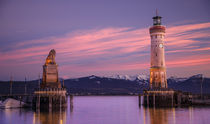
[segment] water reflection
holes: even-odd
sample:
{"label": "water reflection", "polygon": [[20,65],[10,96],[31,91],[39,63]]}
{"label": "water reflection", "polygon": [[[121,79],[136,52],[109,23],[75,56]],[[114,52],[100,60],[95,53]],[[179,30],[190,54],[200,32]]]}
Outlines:
{"label": "water reflection", "polygon": [[[33,124],[49,124],[47,123],[52,124],[66,124],[66,122],[67,118],[66,120],[67,113],[67,109],[69,108],[62,108],[62,109],[47,111],[38,111],[34,112],[33,119]],[[73,111],[73,96],[70,96],[70,100],[68,97],[67,100],[69,104],[70,102],[70,113],[74,112]]]}
{"label": "water reflection", "polygon": [[189,123],[191,124],[193,121],[193,107],[189,107]]}
{"label": "water reflection", "polygon": [[0,109],[0,123],[3,124],[11,124],[21,122],[30,123],[30,119],[32,119],[29,117],[33,115],[33,111],[32,113],[31,109],[25,109],[19,108],[17,109]]}
{"label": "water reflection", "polygon": [[58,111],[44,112],[34,112],[33,124],[49,124],[47,123],[52,124],[65,124],[66,122],[66,111],[65,109],[63,110]]}
{"label": "water reflection", "polygon": [[153,108],[143,107],[144,113],[143,112],[144,116],[143,114],[144,122],[144,124],[169,124],[170,121],[170,124],[176,124],[176,115],[175,108]]}
{"label": "water reflection", "polygon": [[[195,115],[194,110],[195,108],[191,107],[181,108],[155,108],[141,107],[140,109],[144,110],[143,111],[143,119],[144,124],[178,124],[182,123],[187,124],[196,124],[200,122],[201,120],[198,118],[196,117],[200,116],[203,117],[199,114],[203,114],[201,113],[197,113],[197,115]],[[203,108],[196,108],[198,110],[196,110],[197,112],[202,110],[205,113],[208,111]],[[206,108],[209,110],[210,108]]]}
{"label": "water reflection", "polygon": [[152,108],[150,109],[149,110],[150,116],[150,120],[151,124],[167,124],[168,122],[168,109],[163,109],[153,108],[155,109]]}
{"label": "water reflection", "polygon": [[0,109],[0,123],[3,124],[46,124],[50,123],[55,124],[95,124],[93,123],[102,124],[146,124],[200,124],[198,123],[207,124],[210,122],[209,113],[210,115],[210,107],[197,107],[175,108],[146,108],[142,106],[139,107],[138,101],[138,97],[132,96],[77,96],[73,98],[68,97],[67,102],[68,100],[68,107],[63,110],[47,112],[35,112],[30,109]]}
{"label": "water reflection", "polygon": [[176,124],[176,113],[175,108],[172,108],[173,120],[173,124]]}

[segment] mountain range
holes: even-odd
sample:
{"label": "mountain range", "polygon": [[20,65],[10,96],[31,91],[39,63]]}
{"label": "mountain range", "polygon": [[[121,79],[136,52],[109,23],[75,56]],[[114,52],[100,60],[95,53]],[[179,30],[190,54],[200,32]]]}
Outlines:
{"label": "mountain range", "polygon": [[[144,89],[149,87],[149,76],[145,75],[136,75],[132,76],[124,75],[119,75],[103,77],[95,76],[96,75],[93,75],[85,77],[70,79],[66,79],[64,80],[64,84],[67,89],[68,93],[76,95],[136,95],[143,92]],[[169,89],[170,88],[186,92],[190,92],[195,94],[199,94],[201,91],[201,87],[202,85],[202,90],[204,94],[210,94],[210,78],[204,77],[200,74],[186,78],[172,77],[171,77],[167,79]],[[32,81],[26,81],[28,82],[20,81],[13,81],[12,86],[12,92],[16,94],[27,93],[33,93],[35,88],[38,88],[39,84],[37,79]],[[0,81],[0,94],[9,94],[10,90],[10,82],[8,81]],[[62,83],[62,81],[64,79],[60,79]]]}

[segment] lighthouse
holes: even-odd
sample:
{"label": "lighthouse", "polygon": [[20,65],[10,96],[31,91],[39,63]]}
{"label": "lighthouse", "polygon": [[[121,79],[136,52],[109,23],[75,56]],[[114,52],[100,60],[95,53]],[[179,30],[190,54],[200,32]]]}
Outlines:
{"label": "lighthouse", "polygon": [[164,44],[165,32],[166,28],[161,23],[161,19],[162,17],[157,14],[157,12],[156,11],[156,16],[153,17],[153,26],[151,26],[149,30],[151,39],[151,59],[150,76],[150,89],[162,89],[167,88],[167,82],[166,71],[164,46],[165,46]]}
{"label": "lighthouse", "polygon": [[[152,25],[149,29],[151,40],[151,58],[150,77],[150,82],[149,89],[145,89],[143,93],[143,105],[146,107],[170,107],[179,106],[181,102],[181,97],[182,97],[180,92],[176,92],[176,91],[170,88],[168,88],[167,83],[166,71],[164,47],[165,46],[164,44],[165,32],[166,28],[161,23],[161,18],[163,18],[156,13],[156,16],[153,17],[153,27]],[[139,101],[141,98],[139,94],[139,96]]]}

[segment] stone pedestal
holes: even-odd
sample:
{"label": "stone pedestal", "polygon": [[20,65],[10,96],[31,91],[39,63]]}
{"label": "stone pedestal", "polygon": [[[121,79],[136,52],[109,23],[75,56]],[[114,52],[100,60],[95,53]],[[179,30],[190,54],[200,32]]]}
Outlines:
{"label": "stone pedestal", "polygon": [[61,83],[59,81],[58,77],[58,73],[57,64],[46,64],[44,65],[43,66],[43,80],[41,86],[41,88],[61,88]]}

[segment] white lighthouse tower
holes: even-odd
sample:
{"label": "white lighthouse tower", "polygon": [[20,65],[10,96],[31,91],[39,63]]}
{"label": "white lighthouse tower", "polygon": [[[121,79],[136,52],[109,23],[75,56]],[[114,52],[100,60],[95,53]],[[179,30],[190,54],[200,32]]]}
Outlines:
{"label": "white lighthouse tower", "polygon": [[167,88],[167,83],[166,70],[165,59],[164,44],[165,30],[165,26],[161,25],[161,16],[158,16],[157,12],[156,11],[156,15],[157,16],[153,17],[153,26],[149,28],[151,39],[151,60],[150,77],[150,89],[158,89]]}
{"label": "white lighthouse tower", "polygon": [[[144,99],[143,104],[145,107],[171,107],[178,106],[181,104],[182,94],[179,92],[177,92],[167,86],[166,68],[165,61],[164,39],[165,35],[165,26],[161,25],[161,18],[163,18],[156,13],[156,15],[157,16],[153,17],[153,26],[150,27],[149,32],[150,30],[151,42],[151,58],[150,77],[150,85],[149,89],[145,89],[143,93],[145,93],[143,95]],[[139,94],[139,100],[141,100],[141,96]]]}

